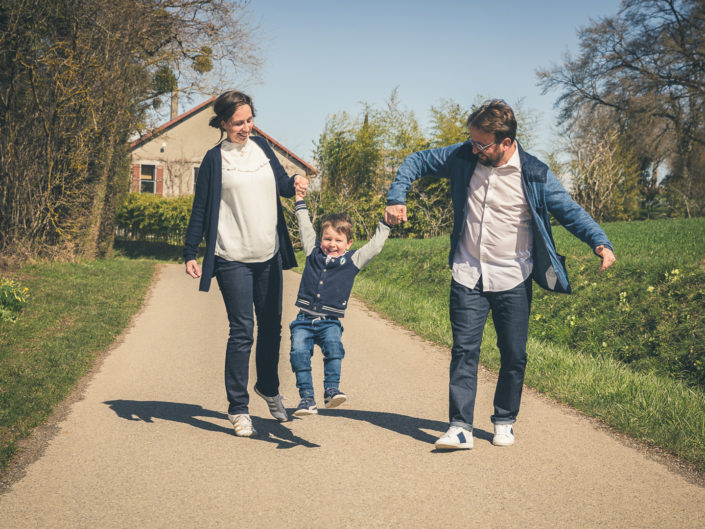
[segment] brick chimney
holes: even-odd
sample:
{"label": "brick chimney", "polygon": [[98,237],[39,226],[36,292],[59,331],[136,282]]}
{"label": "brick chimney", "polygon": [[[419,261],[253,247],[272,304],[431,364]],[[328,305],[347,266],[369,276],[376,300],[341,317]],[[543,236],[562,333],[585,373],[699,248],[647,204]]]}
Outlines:
{"label": "brick chimney", "polygon": [[171,109],[170,120],[174,120],[178,115],[178,92],[175,90],[171,92]]}

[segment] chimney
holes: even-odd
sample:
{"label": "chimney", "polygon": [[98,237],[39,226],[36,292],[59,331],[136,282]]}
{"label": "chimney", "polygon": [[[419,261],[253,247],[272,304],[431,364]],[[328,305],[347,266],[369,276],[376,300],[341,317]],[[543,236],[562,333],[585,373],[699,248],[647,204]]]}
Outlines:
{"label": "chimney", "polygon": [[175,90],[171,92],[171,111],[170,120],[174,120],[178,115],[178,92]]}

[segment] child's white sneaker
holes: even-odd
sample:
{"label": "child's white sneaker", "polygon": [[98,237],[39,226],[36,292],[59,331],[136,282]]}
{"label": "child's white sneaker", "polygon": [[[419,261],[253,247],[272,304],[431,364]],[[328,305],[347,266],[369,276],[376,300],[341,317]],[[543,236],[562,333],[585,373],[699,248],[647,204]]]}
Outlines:
{"label": "child's white sneaker", "polygon": [[472,432],[464,428],[457,426],[451,426],[446,433],[435,442],[435,447],[438,449],[450,450],[457,449],[473,449],[473,439]]}
{"label": "child's white sneaker", "polygon": [[228,414],[228,417],[234,428],[235,435],[241,437],[247,437],[256,436],[257,433],[252,424],[251,417],[247,414],[240,414],[232,415]]}
{"label": "child's white sneaker", "polygon": [[498,446],[510,446],[514,444],[514,437],[513,428],[512,424],[494,424],[494,430],[493,445]]}

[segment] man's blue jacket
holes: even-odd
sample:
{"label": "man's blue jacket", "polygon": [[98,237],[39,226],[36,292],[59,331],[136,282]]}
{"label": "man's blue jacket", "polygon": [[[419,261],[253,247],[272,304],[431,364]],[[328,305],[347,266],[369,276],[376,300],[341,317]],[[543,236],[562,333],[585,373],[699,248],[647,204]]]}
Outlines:
{"label": "man's blue jacket", "polygon": [[[517,142],[521,164],[522,186],[532,215],[533,241],[532,252],[533,268],[532,277],[544,289],[564,293],[572,293],[565,266],[565,258],[556,251],[549,219],[549,213],[570,232],[592,248],[602,245],[614,250],[605,233],[583,208],[576,203],[545,164],[533,156],[525,152]],[[469,181],[479,160],[474,153],[470,141],[445,147],[416,152],[407,157],[400,167],[387,195],[387,205],[405,204],[406,193],[416,179],[426,175],[450,179],[454,216],[449,261],[450,267],[465,224]]]}

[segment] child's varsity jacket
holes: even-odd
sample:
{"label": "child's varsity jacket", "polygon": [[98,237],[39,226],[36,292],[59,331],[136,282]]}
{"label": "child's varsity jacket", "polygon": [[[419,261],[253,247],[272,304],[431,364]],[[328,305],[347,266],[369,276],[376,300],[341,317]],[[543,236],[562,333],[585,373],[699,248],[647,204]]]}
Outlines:
{"label": "child's varsity jacket", "polygon": [[310,220],[305,202],[297,201],[295,205],[303,247],[307,257],[295,305],[305,312],[319,316],[343,318],[356,274],[380,252],[390,232],[390,228],[384,222],[380,222],[374,235],[367,244],[355,251],[349,251],[340,257],[328,259],[321,248]]}

